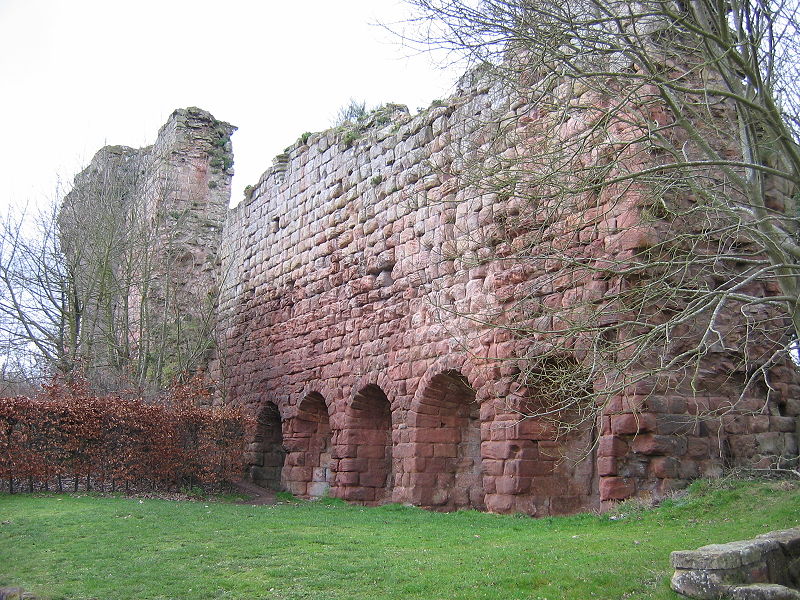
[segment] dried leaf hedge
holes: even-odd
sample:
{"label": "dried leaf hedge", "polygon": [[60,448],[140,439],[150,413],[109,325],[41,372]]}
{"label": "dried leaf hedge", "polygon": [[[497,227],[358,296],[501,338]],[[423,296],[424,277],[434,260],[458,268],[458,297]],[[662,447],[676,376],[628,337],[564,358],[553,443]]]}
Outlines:
{"label": "dried leaf hedge", "polygon": [[118,396],[93,397],[82,385],[64,385],[57,382],[47,387],[36,398],[20,397],[0,398],[0,490],[9,492],[22,491],[164,491],[199,486],[209,489],[218,489],[228,481],[240,478],[243,472],[243,451],[248,429],[253,426],[249,418],[236,408],[202,406],[209,392],[197,378],[172,389],[169,395],[156,404]]}

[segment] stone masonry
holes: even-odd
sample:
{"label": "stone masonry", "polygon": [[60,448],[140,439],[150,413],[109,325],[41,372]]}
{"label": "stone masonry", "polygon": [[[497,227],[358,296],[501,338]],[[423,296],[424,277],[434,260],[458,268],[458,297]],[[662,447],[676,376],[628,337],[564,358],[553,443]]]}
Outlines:
{"label": "stone masonry", "polygon": [[[524,417],[512,361],[527,352],[532,340],[521,339],[477,316],[499,314],[538,279],[557,282],[557,264],[550,273],[538,273],[524,264],[482,260],[501,252],[505,242],[496,240],[496,224],[519,209],[510,199],[473,191],[465,175],[466,166],[491,136],[485,125],[498,116],[522,130],[544,118],[537,108],[479,79],[466,77],[456,95],[412,117],[401,107],[387,105],[354,131],[333,130],[305,136],[287,150],[229,214],[223,237],[223,286],[220,305],[223,371],[229,400],[252,408],[262,425],[248,456],[252,480],[307,498],[327,494],[362,503],[403,502],[444,511],[463,508],[542,515],[570,513],[637,495],[661,496],[697,477],[719,475],[725,465],[758,464],[797,455],[798,388],[791,367],[774,370],[775,390],[767,403],[752,392],[740,399],[735,377],[718,378],[726,363],[709,364],[705,387],[701,391],[643,385],[613,400],[599,420],[561,437],[546,421]],[[572,250],[599,259],[625,260],[646,238],[633,227],[641,218],[634,199],[600,198],[608,203],[603,224],[581,230]],[[542,287],[543,303],[601,300],[610,283],[599,276]],[[709,424],[695,418],[702,410],[733,401],[745,407]],[[595,101],[586,91],[577,104]]]}
{"label": "stone masonry", "polygon": [[[644,380],[610,399],[602,414],[561,436],[551,422],[530,417],[525,406],[537,382],[520,383],[518,361],[559,335],[516,336],[505,327],[517,299],[533,293],[541,307],[597,307],[625,281],[611,279],[597,268],[580,277],[566,275],[558,261],[507,260],[525,241],[513,226],[523,218],[546,219],[509,196],[479,190],[469,179],[469,164],[522,151],[511,140],[525,139],[529,145],[556,132],[578,131],[587,126],[580,116],[562,124],[528,99],[469,74],[454,96],[412,116],[404,107],[388,105],[345,127],[303,136],[281,155],[218,227],[229,198],[230,148],[227,138],[233,128],[194,108],[174,113],[155,146],[167,149],[168,160],[148,163],[141,175],[175,194],[136,193],[145,199],[162,198],[155,213],[166,218],[165,240],[158,249],[178,271],[168,281],[178,284],[173,306],[195,311],[219,282],[218,348],[208,367],[223,385],[226,401],[249,408],[259,423],[248,449],[248,475],[255,483],[308,498],[330,495],[361,503],[403,502],[438,510],[473,509],[550,516],[595,508],[633,496],[662,496],[698,477],[719,475],[724,467],[741,464],[761,466],[796,457],[800,398],[796,370],[786,364],[770,367],[770,390],[747,386],[748,373],[738,371],[729,349],[708,355],[695,382],[675,372],[658,382]],[[590,262],[623,264],[659,235],[657,226],[645,226],[638,194],[612,187],[546,225],[567,254]],[[591,91],[569,89],[562,100],[586,107],[600,101]],[[515,133],[499,147],[492,126],[502,121]],[[561,364],[578,364],[580,346],[569,340]],[[540,316],[538,330],[559,331],[554,317]],[[755,336],[761,355],[768,355],[773,341]],[[740,318],[731,312],[720,322],[735,331]],[[709,421],[697,417],[704,411],[718,415]]]}
{"label": "stone masonry", "polygon": [[465,91],[459,100],[440,104],[411,119],[403,107],[390,105],[374,114],[356,141],[343,140],[343,132],[329,131],[298,141],[262,178],[242,203],[230,212],[224,235],[221,317],[224,328],[224,370],[230,399],[277,416],[261,418],[280,430],[285,456],[280,481],[274,480],[274,455],[262,441],[251,445],[253,480],[284,488],[304,498],[328,493],[358,503],[403,502],[438,509],[472,508],[543,515],[571,512],[598,504],[598,478],[594,460],[574,461],[598,432],[586,431],[556,442],[551,429],[521,417],[508,396],[514,379],[486,357],[510,357],[517,343],[501,330],[474,325],[467,317],[449,312],[476,313],[503,300],[526,275],[518,270],[507,272],[495,265],[469,265],[456,258],[456,244],[481,251],[461,224],[474,229],[493,224],[499,207],[494,197],[469,198],[455,177],[442,174],[455,165],[462,137],[476,134],[481,113],[499,108],[508,98],[491,95],[488,89]]}

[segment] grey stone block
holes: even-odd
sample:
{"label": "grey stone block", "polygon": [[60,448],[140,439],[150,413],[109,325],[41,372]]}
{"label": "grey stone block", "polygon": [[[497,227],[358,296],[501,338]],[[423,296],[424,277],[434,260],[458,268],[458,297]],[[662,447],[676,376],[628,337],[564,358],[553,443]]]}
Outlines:
{"label": "grey stone block", "polygon": [[800,592],[779,584],[760,583],[743,586],[738,586],[730,588],[729,593],[730,600],[800,600]]}

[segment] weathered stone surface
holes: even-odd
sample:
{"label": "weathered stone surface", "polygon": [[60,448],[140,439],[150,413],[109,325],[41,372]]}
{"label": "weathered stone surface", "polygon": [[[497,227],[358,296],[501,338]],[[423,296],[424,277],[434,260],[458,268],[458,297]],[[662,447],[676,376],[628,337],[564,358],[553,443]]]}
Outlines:
{"label": "weathered stone surface", "polygon": [[[513,311],[518,299],[534,295],[543,306],[565,308],[599,302],[619,285],[596,270],[579,282],[560,272],[558,261],[500,261],[525,245],[525,237],[508,225],[527,228],[525,201],[471,188],[464,166],[487,152],[506,157],[525,150],[534,124],[541,133],[561,126],[522,99],[508,97],[508,90],[477,78],[465,78],[456,96],[413,117],[396,107],[377,113],[355,141],[333,131],[316,133],[289,148],[276,165],[264,173],[248,197],[228,213],[221,257],[226,278],[220,297],[221,349],[231,402],[254,407],[271,400],[280,404],[288,455],[305,452],[305,464],[316,462],[316,451],[294,447],[300,431],[292,424],[307,393],[322,396],[332,457],[331,494],[352,499],[406,502],[446,509],[469,507],[544,514],[604,506],[638,494],[663,495],[686,485],[689,479],[721,470],[721,447],[729,448],[732,462],[762,460],[770,451],[789,455],[790,421],[776,421],[774,437],[770,418],[753,410],[727,422],[724,427],[707,426],[699,416],[740,398],[733,375],[719,385],[708,383],[715,396],[653,381],[641,381],[628,393],[612,397],[594,432],[590,424],[573,435],[556,439],[555,429],[543,421],[519,418],[524,412],[515,393],[516,358],[530,353],[546,336],[520,338],[488,324]],[[656,241],[658,232],[643,222],[636,198],[606,190],[591,207],[545,227],[564,244],[564,253],[603,264],[618,264]],[[484,125],[500,114],[522,141],[518,146],[498,138]],[[535,328],[554,332],[565,325],[547,313],[535,317]],[[716,382],[727,367],[711,358],[702,377]],[[593,449],[581,466],[571,466],[583,447]],[[574,101],[589,106],[598,99],[588,91]],[[616,323],[613,313],[600,311],[599,325]],[[567,127],[576,131],[586,125],[578,115]],[[291,470],[282,479],[300,477],[301,471]],[[797,376],[786,370],[786,385]]]}
{"label": "weathered stone surface", "polygon": [[800,527],[791,529],[769,532],[764,534],[758,535],[756,539],[773,541],[778,543],[783,548],[785,552],[792,556],[800,557]]}
{"label": "weathered stone surface", "polygon": [[753,584],[749,585],[732,587],[729,592],[729,597],[733,600],[800,600],[800,591],[795,590],[782,585],[774,584]]}
{"label": "weathered stone surface", "polygon": [[[232,155],[230,136],[236,128],[197,108],[176,109],[160,130],[154,145],[139,149],[110,145],[97,152],[88,166],[75,177],[73,188],[63,201],[58,217],[61,246],[76,269],[77,299],[82,308],[80,357],[91,375],[100,372],[96,379],[119,388],[139,384],[137,371],[147,371],[150,383],[160,386],[180,371],[206,370],[213,357],[216,297],[221,275],[218,261],[223,226],[230,198]],[[106,268],[114,272],[111,281],[101,280],[96,270]],[[97,288],[109,290],[115,297],[99,301]]]}
{"label": "weathered stone surface", "polygon": [[[527,148],[591,127],[579,109],[567,124],[503,86],[469,75],[453,98],[411,117],[403,107],[388,104],[346,135],[335,129],[305,136],[286,150],[227,215],[218,255],[211,251],[212,267],[199,263],[198,244],[181,246],[188,271],[208,273],[198,284],[186,279],[187,290],[219,283],[218,360],[209,366],[225,382],[227,401],[250,408],[256,416],[273,407],[249,449],[250,477],[310,498],[326,493],[360,503],[405,502],[446,510],[472,508],[543,515],[605,507],[635,495],[663,496],[695,477],[720,475],[723,463],[758,465],[797,455],[798,373],[780,365],[770,372],[770,394],[746,394],[748,373],[732,370],[724,352],[712,353],[691,378],[682,372],[644,378],[611,395],[597,419],[563,436],[545,419],[528,418],[528,400],[537,401],[536,384],[519,376],[519,357],[536,356],[554,340],[577,366],[587,355],[586,341],[569,335],[570,324],[549,309],[586,314],[599,328],[619,324],[624,312],[602,303],[629,283],[609,274],[634,260],[638,251],[659,241],[651,214],[645,222],[641,193],[610,186],[552,219],[546,207],[531,207],[523,198],[472,187],[467,164],[502,157],[524,157]],[[571,261],[592,266],[578,279],[565,270],[563,260],[529,261],[531,231],[541,231]],[[522,311],[533,333],[519,337],[508,327],[522,298],[537,312]],[[181,156],[191,164],[209,164],[213,148]],[[601,101],[593,91],[582,90],[574,105],[590,107]],[[196,183],[207,170],[176,167],[170,169]],[[612,133],[624,146],[638,147],[640,134]],[[747,552],[728,552],[714,560],[742,564]],[[741,315],[735,311],[720,317],[728,327],[737,328]],[[161,135],[165,140],[182,126],[179,114]],[[496,116],[509,126],[509,136],[497,137]],[[698,332],[680,331],[675,344],[688,343]],[[589,148],[578,159],[590,164],[599,159]],[[192,206],[196,193],[186,188],[185,200]],[[599,392],[606,384],[599,379],[589,385]]]}
{"label": "weathered stone surface", "polygon": [[676,551],[671,554],[671,564],[676,570],[671,581],[672,589],[686,596],[703,599],[730,598],[745,600],[795,599],[800,597],[800,579],[797,575],[797,564],[800,557],[800,527],[792,529],[772,532],[758,536],[756,539],[704,546],[694,551]]}
{"label": "weathered stone surface", "polygon": [[676,551],[671,554],[671,565],[677,569],[708,569],[715,570],[734,569],[752,564],[762,559],[764,554],[777,548],[778,544],[769,540],[759,541],[747,541],[733,542],[726,544],[716,544],[704,546],[694,551]]}
{"label": "weathered stone surface", "polygon": [[689,597],[704,600],[719,600],[728,590],[731,584],[743,583],[742,581],[728,578],[727,574],[711,570],[687,570],[677,569],[671,579],[671,587],[676,592]]}

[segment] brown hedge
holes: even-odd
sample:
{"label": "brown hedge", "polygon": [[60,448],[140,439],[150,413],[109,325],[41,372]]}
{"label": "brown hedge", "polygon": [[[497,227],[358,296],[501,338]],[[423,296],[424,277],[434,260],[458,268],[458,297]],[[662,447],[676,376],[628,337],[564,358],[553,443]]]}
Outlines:
{"label": "brown hedge", "polygon": [[20,397],[0,398],[0,489],[11,492],[25,490],[75,491],[79,489],[112,491],[117,490],[167,490],[190,486],[218,487],[227,481],[241,477],[243,466],[243,446],[250,420],[236,408],[199,406],[208,394],[197,379],[185,384],[174,388],[169,396],[157,404],[115,396],[94,397],[80,386],[51,385],[36,398]]}

